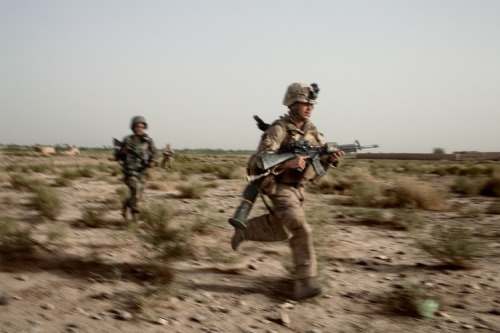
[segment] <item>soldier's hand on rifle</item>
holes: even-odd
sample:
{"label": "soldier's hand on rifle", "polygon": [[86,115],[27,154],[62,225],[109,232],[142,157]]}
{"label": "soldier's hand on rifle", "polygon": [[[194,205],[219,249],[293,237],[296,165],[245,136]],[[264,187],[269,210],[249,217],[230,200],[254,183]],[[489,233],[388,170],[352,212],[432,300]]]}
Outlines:
{"label": "soldier's hand on rifle", "polygon": [[338,151],[333,153],[329,156],[329,163],[337,163],[341,156],[345,155],[345,152],[341,150]]}
{"label": "soldier's hand on rifle", "polygon": [[279,165],[278,170],[281,169],[285,169],[290,168],[295,169],[299,169],[303,170],[306,166],[306,160],[310,157],[302,155],[299,155],[294,158],[286,161]]}

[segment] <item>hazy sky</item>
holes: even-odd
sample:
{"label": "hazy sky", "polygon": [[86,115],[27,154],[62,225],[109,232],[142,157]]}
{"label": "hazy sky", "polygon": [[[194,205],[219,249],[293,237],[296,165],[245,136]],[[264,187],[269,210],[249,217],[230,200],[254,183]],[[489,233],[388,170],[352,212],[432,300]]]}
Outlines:
{"label": "hazy sky", "polygon": [[142,0],[0,0],[0,144],[67,144],[86,147],[110,146],[112,137],[121,138],[130,132],[129,125],[132,115],[143,115],[149,122],[149,132],[160,149],[170,142],[174,148],[255,149],[261,134],[251,116],[258,114],[268,122],[287,112],[282,100],[287,86],[293,82],[317,82],[321,90],[312,119],[328,141],[351,144],[355,138],[363,144],[380,144],[373,152],[432,152],[433,148],[443,148],[447,152],[461,150],[500,151],[500,0]]}

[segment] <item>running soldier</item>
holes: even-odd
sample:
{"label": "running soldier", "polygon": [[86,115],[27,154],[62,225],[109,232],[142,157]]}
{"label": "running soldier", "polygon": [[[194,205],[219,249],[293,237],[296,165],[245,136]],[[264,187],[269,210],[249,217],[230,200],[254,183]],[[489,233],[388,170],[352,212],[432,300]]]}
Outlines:
{"label": "running soldier", "polygon": [[157,164],[156,160],[157,150],[152,139],[144,131],[149,127],[144,117],[140,116],[136,116],[132,118],[130,127],[134,134],[126,136],[121,143],[121,145],[116,154],[116,158],[122,165],[122,171],[124,175],[124,182],[130,190],[130,196],[122,203],[122,214],[125,219],[127,218],[127,210],[130,209],[133,220],[139,214],[138,201],[142,194],[144,182],[143,178],[147,168],[153,168]]}
{"label": "running soldier", "polygon": [[[316,180],[318,177],[312,165],[309,164],[306,156],[298,156],[278,165],[269,176],[265,178],[260,187],[262,193],[269,197],[272,203],[272,212],[256,217],[250,218],[246,223],[246,229],[236,229],[231,241],[232,249],[236,251],[243,241],[259,241],[264,242],[288,240],[292,252],[295,269],[294,289],[292,297],[296,300],[301,300],[324,293],[325,289],[317,280],[317,266],[310,226],[307,221],[303,207],[304,195],[303,187],[306,182]],[[323,145],[325,141],[322,135],[310,120],[319,90],[317,84],[292,83],[288,87],[284,97],[283,104],[288,107],[288,113],[282,116],[266,129],[261,139],[256,152],[249,160],[249,170],[258,169],[258,158],[262,154],[291,152],[290,148],[293,142],[307,140],[312,144]],[[322,157],[320,161],[325,170],[338,164],[340,156],[344,155],[343,150]]]}

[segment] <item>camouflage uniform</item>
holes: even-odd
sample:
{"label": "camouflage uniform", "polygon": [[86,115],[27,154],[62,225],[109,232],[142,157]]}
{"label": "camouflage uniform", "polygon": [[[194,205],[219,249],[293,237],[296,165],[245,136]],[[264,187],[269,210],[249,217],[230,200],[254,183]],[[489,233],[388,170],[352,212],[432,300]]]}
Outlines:
{"label": "camouflage uniform", "polygon": [[[241,231],[244,240],[263,241],[280,241],[289,240],[296,269],[295,274],[298,279],[313,277],[317,276],[316,258],[311,235],[311,228],[307,222],[303,206],[304,197],[303,192],[303,186],[305,182],[315,180],[316,174],[311,164],[302,171],[291,169],[285,169],[281,174],[267,176],[260,188],[272,200],[273,212],[246,220],[247,228]],[[307,121],[303,130],[298,129],[289,115],[284,115],[267,129],[262,138],[256,153],[250,161],[250,166],[261,153],[277,153],[288,152],[292,143],[296,141],[307,140],[314,144],[324,144],[324,140],[322,135],[311,122]],[[324,160],[321,164],[327,169],[329,164]]]}
{"label": "camouflage uniform", "polygon": [[[295,277],[292,299],[301,300],[323,294],[326,290],[317,280],[317,265],[310,227],[303,209],[303,185],[309,181],[316,181],[318,176],[312,165],[308,164],[304,156],[298,156],[288,161],[282,163],[269,170],[263,170],[261,156],[265,154],[290,153],[295,142],[300,141],[306,141],[315,146],[321,146],[325,144],[323,136],[309,120],[314,105],[320,89],[317,84],[292,83],[288,87],[283,100],[283,105],[287,106],[289,110],[288,114],[283,116],[271,125],[268,125],[254,115],[258,128],[265,131],[261,139],[256,153],[248,160],[248,173],[254,180],[245,189],[241,203],[233,217],[228,222],[236,228],[231,240],[231,246],[233,250],[237,251],[240,244],[245,240],[262,241],[280,241],[289,240],[295,266]],[[255,199],[256,186],[271,199],[272,205],[270,213],[249,219],[246,223],[242,222],[248,214],[249,210]],[[338,158],[345,153],[341,151],[319,157],[319,162],[326,171],[331,166],[337,166]]]}
{"label": "camouflage uniform", "polygon": [[[147,168],[152,162],[156,162],[157,149],[152,139],[146,133],[140,136],[133,134],[123,139],[121,148],[117,155],[117,159],[121,161],[122,167],[122,171],[124,175],[124,182],[130,190],[130,197],[123,202],[123,214],[126,218],[126,211],[129,207],[133,215],[138,214],[138,199],[142,193],[143,187],[143,177]],[[128,149],[122,149],[126,147]]]}
{"label": "camouflage uniform", "polygon": [[160,167],[164,169],[166,167],[171,168],[172,166],[174,150],[171,146],[170,144],[167,144],[163,152],[163,159],[162,159]]}

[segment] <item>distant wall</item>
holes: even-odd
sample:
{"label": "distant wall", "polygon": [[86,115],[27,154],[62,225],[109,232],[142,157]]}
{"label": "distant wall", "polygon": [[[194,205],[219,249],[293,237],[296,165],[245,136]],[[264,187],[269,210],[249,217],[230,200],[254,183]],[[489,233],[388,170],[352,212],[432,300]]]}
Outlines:
{"label": "distant wall", "polygon": [[360,153],[356,154],[356,158],[361,159],[379,159],[402,160],[448,160],[452,161],[475,160],[500,160],[500,152],[485,152],[483,153],[456,153],[452,154],[416,153]]}

